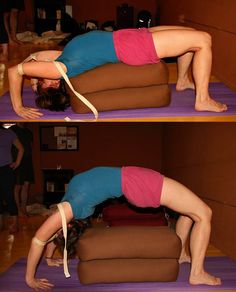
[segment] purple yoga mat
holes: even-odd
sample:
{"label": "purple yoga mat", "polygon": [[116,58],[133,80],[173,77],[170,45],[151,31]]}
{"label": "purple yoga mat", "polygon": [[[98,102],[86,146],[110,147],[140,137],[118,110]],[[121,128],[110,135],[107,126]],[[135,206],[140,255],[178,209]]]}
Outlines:
{"label": "purple yoga mat", "polygon": [[[51,281],[55,286],[52,291],[55,292],[67,292],[65,291],[74,292],[111,292],[115,291],[134,292],[176,291],[182,292],[186,291],[219,290],[236,290],[236,261],[233,260],[227,257],[207,257],[205,265],[207,271],[222,278],[222,285],[216,286],[199,285],[195,286],[188,284],[188,277],[190,268],[190,264],[187,263],[180,265],[180,270],[178,278],[176,282],[155,282],[133,283],[101,284],[85,285],[81,285],[78,279],[77,272],[77,260],[71,260],[69,263],[69,270],[72,278],[65,278],[64,276],[62,267],[48,267],[44,261],[40,263],[37,276],[39,278],[43,278],[45,277]],[[24,275],[26,264],[26,259],[21,259],[13,265],[8,271],[0,275],[0,291],[9,292],[27,292],[32,290],[27,287],[24,281]]]}
{"label": "purple yoga mat", "polygon": [[[176,92],[174,83],[171,85],[172,93],[172,99],[171,103],[168,107],[125,110],[118,110],[103,112],[99,112],[99,119],[105,120],[108,119],[112,119],[115,121],[119,121],[119,119],[145,119],[166,118],[197,117],[207,117],[236,116],[236,93],[222,83],[210,83],[209,90],[212,96],[217,100],[228,105],[228,111],[222,113],[200,112],[194,111],[195,93],[193,90],[187,90],[180,92]],[[93,120],[94,118],[93,114],[76,114],[69,108],[64,112],[51,112],[47,110],[42,110],[44,116],[37,120],[40,121],[63,121],[67,116],[72,120],[76,120],[80,119],[85,120]],[[12,108],[8,92],[0,98],[0,120],[4,121],[19,120],[23,120],[15,114]],[[25,87],[23,91],[24,102],[25,106],[35,107],[35,96],[30,87]]]}

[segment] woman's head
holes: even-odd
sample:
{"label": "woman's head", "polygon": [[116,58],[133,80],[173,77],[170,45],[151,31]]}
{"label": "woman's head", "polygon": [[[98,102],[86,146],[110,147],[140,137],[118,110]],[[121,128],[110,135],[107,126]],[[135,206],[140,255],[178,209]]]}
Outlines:
{"label": "woman's head", "polygon": [[63,80],[52,80],[44,79],[43,81],[39,81],[37,86],[37,90],[36,92],[38,96],[37,97],[35,102],[38,107],[40,108],[47,109],[51,111],[63,111],[70,106],[70,97],[68,93],[66,92]]}
{"label": "woman's head", "polygon": [[[90,221],[88,220],[81,221],[79,220],[72,220],[67,226],[67,248],[68,256],[69,258],[73,258],[76,254],[76,244],[79,239],[79,238],[87,227],[90,227]],[[62,231],[60,231],[58,235],[54,240],[54,242],[59,249],[62,254],[63,254],[63,252],[65,244],[65,240]]]}

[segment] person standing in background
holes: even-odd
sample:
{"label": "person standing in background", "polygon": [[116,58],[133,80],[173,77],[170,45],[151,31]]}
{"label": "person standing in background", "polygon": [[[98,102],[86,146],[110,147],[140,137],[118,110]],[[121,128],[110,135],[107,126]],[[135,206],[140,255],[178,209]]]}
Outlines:
{"label": "person standing in background", "polygon": [[[15,199],[18,209],[19,215],[27,215],[27,211],[26,209],[28,197],[29,193],[30,183],[34,182],[34,173],[32,157],[32,152],[33,134],[29,129],[25,127],[25,123],[18,123],[11,128],[17,136],[24,148],[24,154],[20,165],[15,171]],[[19,150],[15,147],[13,147],[13,159],[17,156]]]}
{"label": "person standing in background", "polygon": [[7,61],[8,59],[8,46],[9,40],[7,32],[5,27],[4,20],[4,13],[2,4],[1,3],[0,10],[0,46],[1,50],[0,55],[0,61]]}
{"label": "person standing in background", "polygon": [[[3,222],[4,204],[5,202],[7,206],[7,210],[9,214],[9,233],[16,233],[18,230],[18,212],[16,203],[14,197],[14,191],[15,179],[14,172],[16,168],[20,165],[23,155],[24,149],[22,145],[16,135],[12,130],[4,128],[2,123],[0,123],[0,230],[3,229]],[[12,148],[13,144],[18,150],[17,156],[15,160],[12,159],[12,154],[11,152]]]}
{"label": "person standing in background", "polygon": [[18,25],[18,21],[19,11],[21,11],[25,9],[24,0],[2,0],[0,1],[2,8],[3,6],[4,19],[4,23],[6,31],[8,35],[9,40],[9,44],[22,44],[16,37]]}

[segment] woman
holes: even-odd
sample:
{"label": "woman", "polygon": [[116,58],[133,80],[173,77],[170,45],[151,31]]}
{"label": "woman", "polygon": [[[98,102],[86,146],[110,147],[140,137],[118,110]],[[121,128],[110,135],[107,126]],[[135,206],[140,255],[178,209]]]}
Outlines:
{"label": "woman", "polygon": [[[27,128],[25,123],[17,123],[10,128],[17,136],[24,148],[24,154],[20,165],[17,169],[15,173],[15,199],[18,209],[18,214],[27,216],[27,209],[26,211],[27,202],[29,194],[30,186],[34,181],[34,175],[33,160],[32,151],[33,135],[31,131]],[[18,151],[13,147],[12,152],[14,158],[17,155]]]}
{"label": "woman", "polygon": [[0,51],[1,49],[0,56],[0,61],[3,62],[8,60],[8,51],[9,41],[8,36],[4,23],[4,17],[3,8],[1,4],[0,11]]}
{"label": "woman", "polygon": [[[180,262],[186,261],[185,244],[190,233],[191,269],[189,279],[189,283],[195,285],[199,284],[216,285],[221,285],[221,280],[205,272],[204,267],[204,260],[206,251],[209,241],[211,225],[211,211],[209,207],[187,188],[172,179],[168,178],[153,170],[145,168],[128,166],[129,167],[96,167],[75,176],[70,182],[66,193],[61,204],[58,205],[59,210],[48,218],[38,230],[33,238],[28,256],[26,275],[26,282],[32,288],[46,290],[52,288],[53,284],[46,279],[35,279],[36,269],[43,252],[44,246],[48,243],[50,238],[63,226],[65,231],[65,224],[73,219],[83,219],[93,214],[96,205],[110,198],[119,197],[123,194],[130,203],[139,207],[159,207],[161,204],[182,214],[179,218],[176,227],[176,231],[182,242],[182,252],[180,258]],[[65,269],[66,276],[69,276],[67,269]],[[66,264],[66,258],[64,258],[64,264]]]}
{"label": "woman", "polygon": [[[62,74],[51,60],[56,60],[59,65],[69,78],[109,62],[115,63],[122,62],[131,65],[139,65],[155,63],[159,62],[161,58],[178,56],[178,78],[176,89],[181,90],[188,88],[196,89],[196,94],[195,109],[198,111],[204,111],[221,112],[227,110],[227,105],[216,102],[209,95],[208,87],[211,70],[212,61],[211,38],[206,32],[198,31],[187,27],[169,26],[161,26],[159,27],[137,29],[125,29],[112,32],[98,31],[93,31],[76,37],[69,42],[65,47],[63,51],[42,51],[35,54],[35,58],[36,62],[28,62],[9,68],[9,81],[11,98],[13,107],[16,113],[23,118],[32,119],[42,116],[38,109],[24,107],[22,102],[21,91],[23,79],[23,75],[35,77],[39,80],[40,89],[37,90],[42,94],[42,91],[46,92],[46,101],[37,103],[49,109],[54,109],[51,105],[52,101],[50,98],[55,92],[57,105],[56,110],[63,109],[62,102],[64,107],[69,106],[69,99],[62,93],[58,93]],[[193,60],[193,71],[194,83],[189,80],[188,72]]]}
{"label": "woman", "polygon": [[[13,234],[18,231],[18,212],[16,203],[14,197],[14,193],[15,179],[14,172],[19,166],[21,162],[24,153],[24,149],[22,145],[14,132],[10,129],[4,128],[2,123],[0,123],[0,232],[3,227],[3,223],[4,203],[5,201],[7,204],[7,210],[9,213],[10,224],[9,225],[9,233]],[[11,150],[14,145],[18,151],[15,160],[12,159],[12,155]]]}
{"label": "woman", "polygon": [[25,9],[25,5],[24,0],[12,0],[10,1],[6,0],[2,0],[1,3],[2,8],[3,6],[4,18],[4,22],[7,33],[8,34],[9,42],[12,45],[21,45],[22,43],[17,38],[16,33],[17,35],[18,21],[20,11],[24,11]]}

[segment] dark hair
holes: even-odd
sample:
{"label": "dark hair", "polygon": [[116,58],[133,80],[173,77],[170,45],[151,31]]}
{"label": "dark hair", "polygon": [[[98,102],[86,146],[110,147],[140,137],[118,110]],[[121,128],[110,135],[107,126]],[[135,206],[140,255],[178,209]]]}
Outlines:
{"label": "dark hair", "polygon": [[63,79],[62,81],[61,79],[59,88],[55,88],[51,87],[47,88],[46,89],[42,88],[40,84],[38,84],[37,89],[37,95],[38,95],[35,101],[36,105],[40,108],[47,109],[51,111],[63,111],[70,106],[70,97],[68,93],[66,92],[65,85]]}
{"label": "dark hair", "polygon": [[[72,220],[67,226],[67,250],[68,256],[69,258],[73,258],[76,254],[76,246],[77,242],[82,234],[85,230],[86,228],[91,226],[89,218],[85,220]],[[64,247],[65,245],[65,241],[62,230],[61,230],[56,238],[53,240],[55,244],[59,249],[60,253],[63,254]]]}

